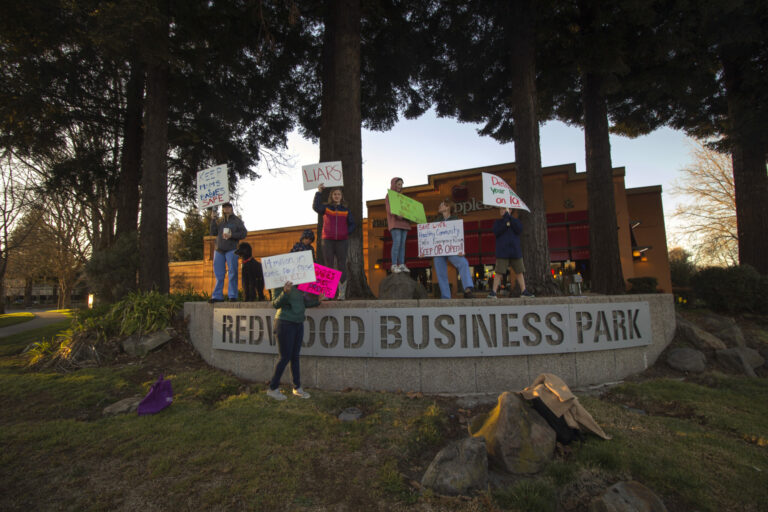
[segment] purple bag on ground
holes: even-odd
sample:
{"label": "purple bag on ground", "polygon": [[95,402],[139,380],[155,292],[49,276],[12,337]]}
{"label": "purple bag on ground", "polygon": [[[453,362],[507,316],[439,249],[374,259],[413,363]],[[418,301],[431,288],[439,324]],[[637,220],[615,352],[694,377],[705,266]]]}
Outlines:
{"label": "purple bag on ground", "polygon": [[157,381],[152,385],[149,391],[139,404],[137,409],[138,415],[154,414],[161,411],[172,403],[173,399],[173,392],[170,380],[164,380],[162,374]]}

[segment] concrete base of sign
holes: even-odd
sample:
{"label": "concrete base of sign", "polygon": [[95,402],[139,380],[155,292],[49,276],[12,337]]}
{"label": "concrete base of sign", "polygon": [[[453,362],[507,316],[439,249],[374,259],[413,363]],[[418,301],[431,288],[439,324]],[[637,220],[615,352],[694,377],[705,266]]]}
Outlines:
{"label": "concrete base of sign", "polygon": [[[676,326],[673,296],[668,294],[643,295],[564,297],[521,299],[483,299],[372,301],[323,302],[319,309],[364,309],[401,308],[410,312],[422,308],[440,308],[450,315],[451,308],[474,308],[486,306],[507,306],[511,311],[520,306],[607,305],[614,303],[643,301],[648,304],[652,339],[650,345],[604,350],[526,355],[488,355],[476,357],[342,357],[301,355],[302,383],[303,387],[336,390],[348,388],[388,391],[419,391],[427,393],[492,393],[521,389],[529,384],[541,373],[557,374],[571,387],[586,386],[619,380],[642,371],[651,366],[673,338]],[[207,363],[248,380],[266,382],[271,378],[277,355],[213,348],[214,308],[233,308],[247,310],[273,310],[268,302],[211,304],[196,302],[185,304],[184,311],[191,341]],[[290,384],[290,370],[288,367],[282,379],[285,384]]]}

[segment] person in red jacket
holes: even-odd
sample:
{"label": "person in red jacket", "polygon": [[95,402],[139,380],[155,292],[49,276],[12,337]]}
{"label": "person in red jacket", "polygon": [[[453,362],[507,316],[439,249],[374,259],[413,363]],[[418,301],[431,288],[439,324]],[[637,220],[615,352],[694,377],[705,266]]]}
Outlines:
{"label": "person in red jacket", "polygon": [[[406,238],[411,226],[410,222],[404,218],[391,213],[388,194],[385,201],[387,216],[387,224],[392,238],[391,261],[391,272],[396,273],[409,271],[405,264],[405,256]],[[396,177],[391,179],[391,190],[400,193],[403,187],[403,179]]]}
{"label": "person in red jacket", "polygon": [[349,209],[344,203],[342,189],[337,187],[330,190],[328,203],[321,203],[321,194],[325,188],[324,184],[320,184],[314,198],[313,208],[318,214],[323,215],[322,244],[322,254],[325,265],[342,272],[337,294],[338,300],[344,300],[346,296],[347,274],[346,270],[348,249],[348,237],[354,230],[356,226]]}

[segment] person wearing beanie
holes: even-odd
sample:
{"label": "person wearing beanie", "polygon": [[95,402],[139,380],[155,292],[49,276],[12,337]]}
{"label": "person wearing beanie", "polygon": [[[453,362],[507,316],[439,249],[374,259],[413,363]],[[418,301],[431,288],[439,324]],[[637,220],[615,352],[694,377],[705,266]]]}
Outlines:
{"label": "person wearing beanie", "polygon": [[242,221],[233,214],[233,208],[231,203],[227,202],[221,205],[223,217],[220,221],[215,214],[215,209],[210,224],[210,236],[216,236],[215,248],[213,262],[215,281],[215,286],[209,302],[224,302],[223,292],[225,273],[228,279],[228,299],[233,302],[238,300],[238,257],[235,253],[238,246],[238,242],[247,236],[247,231]]}
{"label": "person wearing beanie", "polygon": [[[391,273],[410,272],[405,263],[405,258],[406,238],[411,226],[410,222],[406,219],[400,216],[391,213],[388,194],[385,201],[387,216],[387,224],[392,238],[391,261]],[[400,193],[403,187],[403,179],[396,177],[391,179],[391,190]]]}
{"label": "person wearing beanie", "polygon": [[343,202],[343,193],[341,188],[334,188],[330,191],[327,203],[322,203],[321,196],[325,188],[324,184],[320,184],[314,198],[313,205],[314,211],[323,216],[322,242],[322,254],[325,265],[341,272],[337,296],[338,300],[344,300],[346,296],[348,237],[354,230],[356,226],[349,209]]}
{"label": "person wearing beanie", "polygon": [[294,245],[290,251],[291,253],[295,252],[299,252],[308,250],[311,251],[313,262],[316,261],[315,255],[314,248],[311,244],[315,241],[315,236],[312,230],[306,228],[302,233],[298,242],[294,244]]}

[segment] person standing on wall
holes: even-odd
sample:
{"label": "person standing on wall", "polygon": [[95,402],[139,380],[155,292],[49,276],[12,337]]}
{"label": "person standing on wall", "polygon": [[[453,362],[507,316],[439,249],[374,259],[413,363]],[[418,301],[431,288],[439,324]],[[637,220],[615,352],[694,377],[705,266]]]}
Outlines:
{"label": "person standing on wall", "polygon": [[[432,259],[434,264],[442,299],[451,299],[451,294],[447,271],[447,263],[450,262],[458,271],[464,291],[464,298],[472,298],[474,287],[471,270],[467,260],[461,253],[460,255],[436,256]],[[438,208],[438,212],[442,217],[442,221],[450,221],[459,220],[458,216],[452,215],[452,211],[455,204],[451,199],[447,198],[440,203]]]}
{"label": "person standing on wall", "polygon": [[324,263],[329,267],[342,272],[340,279],[337,296],[338,300],[345,300],[346,292],[348,238],[356,226],[349,209],[344,203],[342,189],[337,187],[332,189],[329,194],[329,202],[324,204],[321,201],[321,195],[325,188],[324,184],[320,184],[314,198],[313,205],[314,211],[323,216],[322,242],[322,252]]}
{"label": "person standing on wall", "polygon": [[221,221],[214,215],[211,220],[210,229],[210,236],[217,236],[215,247],[213,262],[215,281],[215,286],[209,302],[224,302],[223,291],[225,272],[228,278],[228,300],[234,302],[238,300],[238,257],[235,253],[238,246],[238,241],[244,239],[247,235],[247,231],[242,221],[233,214],[233,208],[231,203],[227,202],[222,204],[222,217]]}
{"label": "person standing on wall", "polygon": [[[405,264],[405,258],[406,238],[411,226],[409,221],[402,217],[391,213],[389,198],[387,194],[385,201],[387,216],[387,224],[392,238],[391,261],[391,273],[409,272],[408,268]],[[391,190],[401,193],[403,186],[403,179],[396,177],[391,179]]]}
{"label": "person standing on wall", "polygon": [[518,218],[519,210],[515,209],[511,211],[509,208],[500,208],[501,218],[496,220],[493,225],[493,231],[496,238],[496,264],[492,290],[487,297],[496,298],[502,276],[511,268],[515,273],[517,282],[520,288],[522,297],[535,297],[526,288],[524,276],[524,267],[519,236],[523,228],[522,223]]}

